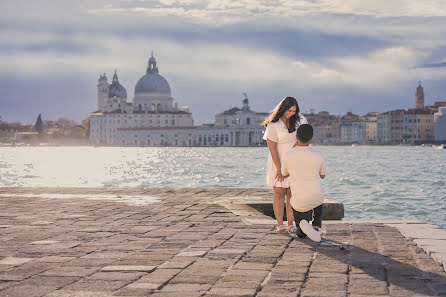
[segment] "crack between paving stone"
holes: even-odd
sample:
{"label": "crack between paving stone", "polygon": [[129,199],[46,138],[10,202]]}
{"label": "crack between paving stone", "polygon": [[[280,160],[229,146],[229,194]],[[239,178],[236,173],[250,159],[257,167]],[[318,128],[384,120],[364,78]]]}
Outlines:
{"label": "crack between paving stone", "polygon": [[[180,270],[177,274],[173,275],[170,279],[161,284],[161,286],[156,290],[154,290],[154,292],[159,291],[166,285],[174,278],[183,271],[197,261],[193,261],[195,262],[192,262],[188,265]],[[228,241],[233,238],[235,234],[234,233],[231,237],[224,241],[219,245],[209,250],[203,255],[198,258],[203,258],[212,250],[221,246]],[[201,296],[205,295],[208,291],[210,291],[212,287],[212,285],[210,289],[209,289],[205,292]],[[189,248],[190,247],[187,247],[185,248],[178,253],[180,253],[185,250]],[[224,276],[226,272],[222,274],[223,275],[219,278],[218,278],[216,282],[222,277]],[[199,243],[207,239],[207,238],[196,242]],[[228,271],[234,264],[233,264],[225,271]],[[213,234],[217,233],[224,228],[223,228],[218,231]],[[155,272],[158,267],[154,269]],[[242,256],[240,258],[244,256],[242,254]],[[237,260],[236,264],[238,262]]]}
{"label": "crack between paving stone", "polygon": [[[239,257],[237,261],[229,266],[224,273],[220,275],[220,276],[214,283],[214,284],[218,282],[221,279],[238,263],[239,263],[242,258],[249,252],[254,249],[257,245],[263,238],[267,236],[268,233],[266,233],[263,237],[259,239],[256,245],[255,245],[250,249],[246,251]],[[234,233],[231,237],[220,245],[217,247],[219,247],[229,240],[233,238],[235,235]],[[202,296],[206,295],[212,288],[214,286],[211,286]],[[257,290],[254,296],[258,294],[256,293],[260,290]]]}
{"label": "crack between paving stone", "polygon": [[[352,260],[352,248],[353,248],[351,244],[349,244],[348,250],[349,248],[349,253],[347,263],[347,282],[345,288],[345,292],[346,292],[345,296],[348,297],[350,296],[349,289],[351,272],[352,270],[351,266]],[[353,242],[352,225],[350,224],[349,223],[350,233],[350,243],[354,243]]]}
{"label": "crack between paving stone", "polygon": [[272,275],[272,271],[283,256],[283,255],[293,240],[295,240],[295,238],[292,238],[285,247],[282,252],[277,258],[277,259],[273,264],[273,266],[270,271],[262,282],[257,289],[257,290],[254,296],[258,296],[257,295],[269,281]]}
{"label": "crack between paving stone", "polygon": [[384,256],[383,248],[379,237],[376,231],[375,225],[374,227],[372,224],[372,228],[373,232],[375,235],[378,247],[378,250],[381,255],[383,255],[385,263],[384,267],[383,268],[384,279],[386,282],[387,290],[387,294],[390,295],[390,283],[388,278],[387,261],[387,256]]}
{"label": "crack between paving stone", "polygon": [[309,272],[313,263],[316,258],[318,249],[319,249],[320,245],[320,243],[319,243],[316,249],[313,253],[313,255],[308,266],[304,276],[304,281],[303,279],[302,285],[297,295],[297,297],[301,297],[302,289],[303,289],[305,285],[308,280]]}

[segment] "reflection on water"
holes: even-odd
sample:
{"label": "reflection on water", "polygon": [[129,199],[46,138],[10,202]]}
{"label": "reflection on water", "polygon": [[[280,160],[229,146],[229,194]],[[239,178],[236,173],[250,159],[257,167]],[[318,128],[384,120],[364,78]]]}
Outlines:
{"label": "reflection on water", "polygon": [[[22,147],[15,148],[3,147],[0,151],[0,186],[52,187],[152,187],[255,187],[265,188],[265,173],[268,150],[264,148],[105,148],[83,147],[44,147],[40,148]],[[320,146],[313,148],[324,153],[327,165],[327,176],[323,183],[327,198],[335,199],[343,202],[346,210],[346,219],[413,219],[426,220],[432,223],[446,227],[446,151],[427,147],[371,146]]]}

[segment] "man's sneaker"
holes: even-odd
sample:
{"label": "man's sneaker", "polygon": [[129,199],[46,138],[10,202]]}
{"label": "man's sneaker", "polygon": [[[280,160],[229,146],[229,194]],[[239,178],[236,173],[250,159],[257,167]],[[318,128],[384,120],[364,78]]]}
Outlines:
{"label": "man's sneaker", "polygon": [[313,227],[309,224],[307,220],[301,220],[299,224],[300,229],[313,241],[318,242],[322,241],[321,240],[321,238],[320,233],[313,229]]}

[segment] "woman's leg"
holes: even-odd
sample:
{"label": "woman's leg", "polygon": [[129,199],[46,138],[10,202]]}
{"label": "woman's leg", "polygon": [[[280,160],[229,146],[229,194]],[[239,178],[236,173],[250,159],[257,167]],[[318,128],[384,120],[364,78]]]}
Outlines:
{"label": "woman's leg", "polygon": [[294,225],[293,224],[294,220],[293,209],[292,209],[290,200],[291,198],[291,190],[289,187],[286,192],[286,206],[287,222],[288,226]]}
{"label": "woman's leg", "polygon": [[274,193],[273,208],[278,227],[279,226],[283,225],[283,219],[284,203],[286,191],[287,189],[279,187],[273,187]]}

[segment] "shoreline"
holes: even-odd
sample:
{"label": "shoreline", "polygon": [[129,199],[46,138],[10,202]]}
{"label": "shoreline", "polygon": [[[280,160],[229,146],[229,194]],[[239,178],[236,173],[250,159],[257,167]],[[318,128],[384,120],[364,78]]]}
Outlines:
{"label": "shoreline", "polygon": [[[54,143],[38,143],[40,144],[32,143],[0,143],[0,148],[5,147],[89,147],[106,148],[110,147],[117,148],[132,148],[136,147],[141,148],[264,148],[268,145],[248,146],[148,146],[130,145],[122,146],[89,144],[83,143],[66,144]],[[446,145],[446,141],[441,141],[437,143],[408,144],[393,144],[359,143],[344,143],[322,144],[314,144],[310,145],[315,147],[322,146],[328,146],[363,147],[367,146],[376,147],[432,147],[436,148],[443,145]]]}

